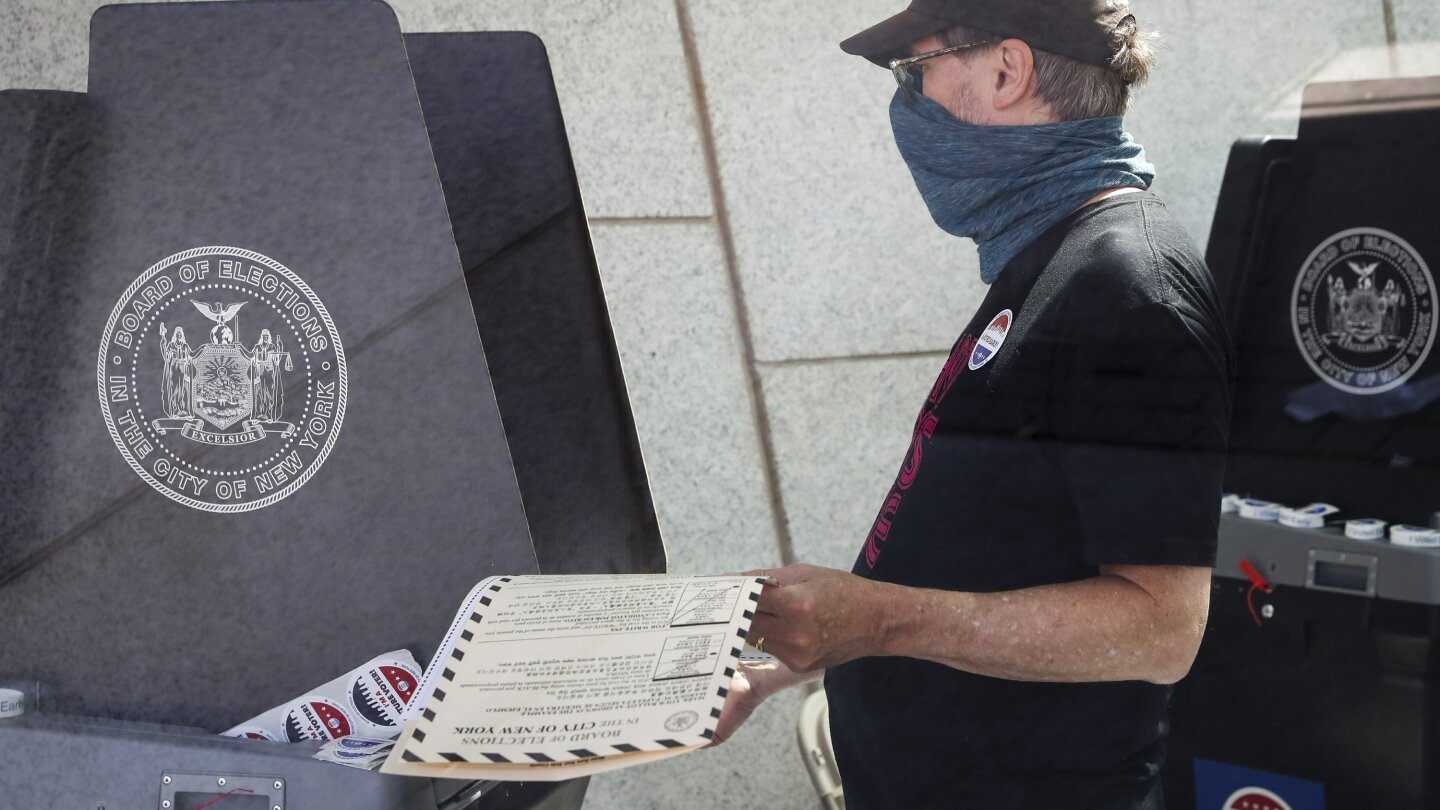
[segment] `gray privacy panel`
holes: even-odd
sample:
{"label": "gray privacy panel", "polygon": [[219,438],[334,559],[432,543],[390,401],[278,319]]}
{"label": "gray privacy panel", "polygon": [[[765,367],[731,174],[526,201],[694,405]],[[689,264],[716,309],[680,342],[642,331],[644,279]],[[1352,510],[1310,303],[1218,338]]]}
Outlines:
{"label": "gray privacy panel", "polygon": [[602,573],[665,570],[664,553],[609,316],[544,45],[533,34],[476,32],[406,35],[406,43],[505,426],[540,565],[548,573]]}
{"label": "gray privacy panel", "polygon": [[[84,189],[87,162],[94,125],[93,109],[84,94],[47,91],[7,90],[0,93],[0,179],[0,262],[0,384],[7,393],[0,397],[0,434],[4,435],[0,466],[0,493],[31,493],[54,486],[62,474],[55,468],[42,462],[52,438],[37,430],[21,429],[55,399],[59,382],[53,350],[57,330],[43,317],[55,303],[73,299],[78,279],[63,270],[75,259],[75,226],[88,215]],[[41,549],[45,537],[41,524],[46,518],[39,498],[19,509],[9,502],[0,511],[0,573]],[[22,397],[8,392],[22,380],[27,393]]]}
{"label": "gray privacy panel", "polygon": [[[0,507],[25,536],[4,538],[0,559],[0,617],[19,617],[0,649],[0,677],[43,681],[51,710],[189,725],[218,731],[335,677],[374,655],[404,646],[427,658],[467,589],[484,575],[537,570],[522,505],[398,25],[384,4],[347,0],[111,6],[93,17],[89,95],[100,115],[91,178],[72,202],[88,206],[82,226],[66,236],[74,257],[48,271],[66,278],[64,289],[5,326],[44,354],[48,385],[36,388],[7,375],[0,384],[18,402],[3,429],[44,437],[32,454],[36,475],[7,484]],[[254,253],[204,252],[156,271],[170,281],[147,309],[144,287],[127,289],[166,257],[204,246],[230,246]],[[127,461],[101,414],[102,379],[120,442],[158,484],[151,486]],[[347,376],[343,421],[334,394],[342,384],[334,338],[343,346]],[[179,476],[167,497],[165,469],[207,481],[201,496]],[[279,495],[268,507],[228,512],[214,510]],[[134,331],[118,320],[98,356],[112,314],[138,317]],[[260,339],[263,328],[288,338],[281,349]],[[334,329],[316,319],[323,305]]]}

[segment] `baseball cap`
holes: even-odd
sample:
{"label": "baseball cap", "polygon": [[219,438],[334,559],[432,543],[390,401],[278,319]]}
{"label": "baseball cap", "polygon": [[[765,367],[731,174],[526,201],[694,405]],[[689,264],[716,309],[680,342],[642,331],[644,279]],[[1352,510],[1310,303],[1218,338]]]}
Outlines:
{"label": "baseball cap", "polygon": [[1115,53],[1112,38],[1113,32],[1129,14],[1127,6],[1112,0],[913,0],[905,10],[845,40],[840,46],[846,53],[862,56],[883,67],[892,59],[909,55],[907,49],[914,42],[955,25],[961,25],[1005,37],[1021,39],[1032,47],[1084,63],[1108,68]]}

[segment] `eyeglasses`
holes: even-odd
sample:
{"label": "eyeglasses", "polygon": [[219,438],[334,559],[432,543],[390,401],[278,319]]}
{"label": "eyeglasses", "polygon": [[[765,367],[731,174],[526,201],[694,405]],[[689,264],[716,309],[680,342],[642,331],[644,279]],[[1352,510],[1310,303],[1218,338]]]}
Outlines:
{"label": "eyeglasses", "polygon": [[913,102],[922,92],[922,76],[921,63],[939,56],[990,43],[986,42],[976,42],[944,48],[902,59],[890,60],[889,66],[895,79],[906,99]]}

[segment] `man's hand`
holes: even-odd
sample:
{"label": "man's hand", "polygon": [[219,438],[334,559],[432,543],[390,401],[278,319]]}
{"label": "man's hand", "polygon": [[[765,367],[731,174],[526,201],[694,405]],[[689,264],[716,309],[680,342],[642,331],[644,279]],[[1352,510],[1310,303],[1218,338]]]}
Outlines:
{"label": "man's hand", "polygon": [[865,656],[882,654],[888,628],[882,617],[888,615],[886,602],[894,586],[865,579],[846,572],[810,565],[798,564],[768,571],[778,584],[764,588],[747,640],[763,647],[763,652],[772,654],[796,673],[812,672]]}
{"label": "man's hand", "polygon": [[729,692],[710,747],[722,744],[729,739],[765,699],[752,678],[764,677],[757,672],[759,667],[775,667],[779,664],[764,664],[754,665],[742,661],[729,687]]}
{"label": "man's hand", "polygon": [[730,739],[738,729],[764,700],[787,688],[816,679],[823,673],[795,673],[782,663],[769,661],[755,662],[742,661],[732,681],[713,741],[710,746],[718,745]]}

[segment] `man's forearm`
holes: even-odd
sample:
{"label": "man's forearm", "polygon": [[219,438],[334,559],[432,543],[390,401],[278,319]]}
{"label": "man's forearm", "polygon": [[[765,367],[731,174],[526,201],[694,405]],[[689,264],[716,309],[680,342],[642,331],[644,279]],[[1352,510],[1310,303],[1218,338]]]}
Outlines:
{"label": "man's forearm", "polygon": [[982,675],[1017,680],[1064,682],[1140,680],[1171,684],[1185,675],[1204,626],[1167,614],[1146,590],[1122,576],[1104,574],[1087,580],[992,594],[966,593],[890,586],[883,615],[887,626],[881,654],[921,658]]}

